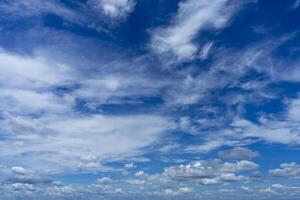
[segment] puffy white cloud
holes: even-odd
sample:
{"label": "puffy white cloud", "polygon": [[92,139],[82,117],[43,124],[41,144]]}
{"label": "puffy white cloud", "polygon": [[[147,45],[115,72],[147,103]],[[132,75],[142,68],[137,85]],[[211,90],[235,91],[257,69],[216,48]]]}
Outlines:
{"label": "puffy white cloud", "polygon": [[184,180],[191,180],[198,181],[202,184],[205,185],[218,184],[224,182],[230,182],[244,180],[248,178],[242,175],[236,174],[240,172],[254,171],[258,169],[258,165],[250,161],[243,160],[238,162],[232,163],[227,162],[223,163],[219,160],[212,160],[210,161],[200,161],[193,164],[183,165],[178,166],[180,167],[170,167],[165,169],[164,174],[169,177],[173,179]]}
{"label": "puffy white cloud", "polygon": [[13,183],[11,186],[13,190],[20,191],[24,191],[28,193],[29,192],[33,192],[37,190],[37,189],[34,185],[26,183]]}
{"label": "puffy white cloud", "polygon": [[186,187],[181,187],[177,189],[169,188],[164,189],[160,194],[164,196],[166,195],[167,196],[175,196],[184,195],[192,192],[192,188]]}
{"label": "puffy white cloud", "polygon": [[178,192],[173,190],[174,189],[166,188],[168,189],[164,189],[163,192],[165,195],[173,196],[178,195]]}
{"label": "puffy white cloud", "polygon": [[255,163],[250,161],[244,160],[242,160],[235,163],[232,163],[226,162],[223,164],[223,168],[220,170],[227,172],[235,172],[247,170],[254,170],[258,168],[258,165]]}
{"label": "puffy white cloud", "polygon": [[29,186],[33,188],[35,188],[36,185],[53,185],[54,183],[52,180],[37,173],[33,171],[22,167],[16,166],[15,166],[11,168],[12,176],[4,180],[4,184],[11,185],[14,187],[15,184],[16,188],[23,187],[25,187],[21,190],[26,190],[29,188],[26,186]]}
{"label": "puffy white cloud", "polygon": [[134,10],[135,4],[136,4],[134,0],[89,0],[88,3],[90,5],[95,9],[103,12],[104,14],[105,15],[113,19],[116,19],[125,18]]}
{"label": "puffy white cloud", "polygon": [[124,192],[122,188],[117,188],[116,190],[115,188],[115,193],[120,193],[120,194]]}
{"label": "puffy white cloud", "polygon": [[97,179],[96,183],[99,184],[103,185],[107,185],[111,183],[113,181],[109,178],[107,177],[104,177]]}
{"label": "puffy white cloud", "polygon": [[11,171],[16,174],[19,175],[29,175],[33,173],[31,170],[26,169],[22,167],[15,166],[11,168]]}
{"label": "puffy white cloud", "polygon": [[280,165],[280,168],[276,169],[269,170],[269,174],[275,177],[290,178],[300,178],[300,164],[297,164],[293,162],[291,163],[284,163]]}
{"label": "puffy white cloud", "polygon": [[143,170],[139,170],[141,171],[136,172],[135,176],[140,177],[141,177],[146,175]]}
{"label": "puffy white cloud", "polygon": [[236,175],[232,173],[229,173],[225,174],[221,174],[220,176],[220,180],[226,182],[233,182],[238,181],[244,179],[244,176],[240,175]]}
{"label": "puffy white cloud", "polygon": [[188,193],[192,192],[192,189],[188,187],[180,187],[179,190],[181,193]]}
{"label": "puffy white cloud", "polygon": [[166,169],[165,168],[165,173],[169,176],[175,178],[180,178],[178,179],[184,178],[182,179],[188,178],[192,178],[190,179],[196,178],[194,179],[200,178],[198,179],[211,177],[214,173],[214,171],[212,167],[210,166],[205,166],[202,162],[198,162],[193,165],[181,165],[178,167],[170,167]]}

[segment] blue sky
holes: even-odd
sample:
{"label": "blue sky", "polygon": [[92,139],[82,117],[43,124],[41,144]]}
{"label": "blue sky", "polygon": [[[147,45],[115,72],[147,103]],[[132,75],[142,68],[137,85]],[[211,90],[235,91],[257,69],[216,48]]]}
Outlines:
{"label": "blue sky", "polygon": [[244,0],[70,0],[1,0],[0,5],[0,199],[45,200],[91,199],[96,200],[165,199],[192,200],[196,199],[215,200],[221,199],[254,200],[295,200],[300,199],[300,36],[300,0]]}

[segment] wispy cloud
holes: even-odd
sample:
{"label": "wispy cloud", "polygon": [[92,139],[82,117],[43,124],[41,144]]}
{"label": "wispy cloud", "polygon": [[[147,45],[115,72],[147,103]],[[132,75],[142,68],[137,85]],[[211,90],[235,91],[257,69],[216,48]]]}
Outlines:
{"label": "wispy cloud", "polygon": [[[103,0],[71,1],[51,0],[35,1],[12,0],[0,2],[0,126],[0,199],[88,199],[161,199],[231,199],[283,199],[284,195],[291,199],[298,199],[300,188],[291,184],[299,177],[298,162],[278,156],[281,164],[278,168],[268,169],[265,157],[266,148],[291,152],[291,157],[298,152],[289,150],[300,145],[300,131],[299,64],[298,31],[292,31],[293,20],[282,20],[283,25],[287,21],[291,30],[286,31],[277,26],[267,23],[265,15],[284,18],[288,14],[296,14],[290,8],[296,1],[286,3],[285,15],[268,13],[259,1],[246,0],[242,3],[235,0],[182,0],[176,5],[170,1]],[[275,31],[258,34],[252,29],[261,25]],[[161,16],[170,16],[172,20],[161,23]],[[256,2],[255,6],[246,7],[248,2]],[[137,30],[129,29],[138,25]]]}
{"label": "wispy cloud", "polygon": [[[129,88],[129,86],[124,87],[128,80],[123,77],[116,78],[94,78],[77,81],[76,69],[66,65],[49,63],[46,59],[37,57],[23,56],[2,51],[0,55],[1,64],[0,69],[2,75],[0,81],[4,84],[0,87],[1,95],[1,111],[4,118],[0,121],[2,125],[1,131],[7,135],[7,139],[1,141],[2,147],[2,156],[16,156],[13,162],[25,163],[21,155],[30,152],[37,152],[29,156],[35,163],[32,168],[42,168],[46,171],[72,169],[100,170],[102,166],[100,160],[136,154],[138,150],[155,142],[163,135],[168,133],[173,128],[172,121],[169,117],[151,114],[114,115],[94,114],[79,114],[76,108],[76,99],[84,99],[88,102],[100,105],[107,102],[112,98],[121,98],[131,95],[143,95],[144,91],[140,93]],[[58,92],[60,87],[67,87],[78,84],[82,86],[62,93]],[[45,167],[44,155],[48,155],[49,167]],[[95,160],[80,159],[91,155]],[[148,86],[139,85],[140,89]],[[52,167],[55,162],[58,168]],[[61,162],[63,158],[69,162]],[[9,81],[13,76],[15,81]],[[13,144],[14,148],[7,148]],[[102,97],[96,97],[102,93]],[[128,83],[133,86],[137,84]]]}
{"label": "wispy cloud", "polygon": [[[189,1],[180,2],[177,13],[170,25],[166,27],[158,28],[153,31],[151,45],[152,48],[158,55],[167,56],[167,59],[174,59],[179,62],[192,59],[196,56],[198,49],[198,45],[192,41],[204,30],[219,29],[225,26],[233,15],[239,8],[238,4],[233,4],[226,0],[219,0],[207,1],[187,0]],[[206,57],[210,48],[208,46],[204,47],[201,57]]]}

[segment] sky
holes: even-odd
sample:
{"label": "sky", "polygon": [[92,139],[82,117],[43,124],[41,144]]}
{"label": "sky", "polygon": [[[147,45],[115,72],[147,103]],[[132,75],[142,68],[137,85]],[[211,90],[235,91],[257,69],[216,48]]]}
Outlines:
{"label": "sky", "polygon": [[70,0],[0,0],[0,200],[232,200],[300,200],[300,4],[298,0]]}

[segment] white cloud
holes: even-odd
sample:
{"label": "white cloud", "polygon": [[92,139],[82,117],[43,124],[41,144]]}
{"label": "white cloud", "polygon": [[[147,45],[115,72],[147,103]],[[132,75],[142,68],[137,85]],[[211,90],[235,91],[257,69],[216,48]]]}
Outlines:
{"label": "white cloud", "polygon": [[125,18],[134,10],[135,4],[136,4],[134,0],[89,0],[88,3],[90,5],[95,9],[103,12],[104,14],[105,15],[113,19],[116,19]]}
{"label": "white cloud", "polygon": [[135,175],[135,176],[140,177],[145,176],[146,175],[143,170],[138,171]]}
{"label": "white cloud", "polygon": [[176,180],[190,180],[199,181],[201,184],[206,185],[217,184],[226,182],[230,182],[244,180],[248,178],[243,175],[239,175],[240,172],[254,171],[258,169],[258,165],[250,161],[245,160],[237,162],[231,163],[227,162],[223,163],[219,160],[212,160],[208,161],[199,161],[192,164],[185,165],[181,165],[178,167],[170,167],[165,169],[164,174],[169,177]]}
{"label": "white cloud", "polygon": [[288,119],[294,122],[300,122],[300,98],[295,99],[291,100],[291,103],[290,101],[288,107],[288,111],[287,115]]}
{"label": "white cloud", "polygon": [[70,23],[95,29],[97,31],[103,31],[104,29],[102,25],[104,21],[103,17],[106,16],[114,21],[126,18],[134,9],[136,4],[135,0],[89,0],[85,2],[77,1],[72,3],[75,7],[69,6],[67,4],[58,0],[37,1],[33,0],[21,1],[23,0],[13,0],[4,2],[0,6],[0,10],[3,14],[0,18],[5,17],[6,20],[11,21],[18,20],[26,18],[28,21],[32,20],[36,22],[38,20],[42,21],[44,16],[48,14],[52,14],[57,16],[63,19],[66,24],[70,24]]}
{"label": "white cloud", "polygon": [[51,13],[59,16],[65,18],[63,19],[73,22],[77,22],[75,23],[82,21],[82,17],[79,15],[73,10],[66,7],[58,1],[54,0],[50,1],[41,1],[29,0],[25,1],[19,0],[10,0],[12,1],[8,1],[1,3],[0,8],[1,12],[5,13],[7,18],[8,19],[13,18],[11,19],[16,19],[26,17],[37,17],[36,19],[42,15],[49,13]]}
{"label": "white cloud", "polygon": [[182,193],[188,193],[192,192],[192,189],[188,187],[183,187],[179,188],[179,191]]}
{"label": "white cloud", "polygon": [[288,186],[280,184],[273,184],[270,186],[261,188],[257,191],[261,194],[272,194],[278,197],[279,196],[286,198],[286,196],[290,195],[296,197],[299,195],[300,189],[299,187],[292,186]]}
{"label": "white cloud", "polygon": [[164,189],[163,192],[165,195],[174,196],[180,194],[178,192],[173,190],[174,189],[166,188],[168,189]]}
{"label": "white cloud", "polygon": [[[49,65],[45,59],[40,57],[27,57],[19,55],[6,52],[0,49],[0,61],[1,59],[0,68],[1,76],[0,78],[1,84],[6,84],[6,87],[12,87],[12,88],[16,87],[25,89],[30,88],[34,88],[45,87],[60,83],[61,84],[67,81],[65,75],[68,71],[68,67],[64,65],[59,64],[55,64]],[[13,78],[13,81],[10,80]]]}
{"label": "white cloud", "polygon": [[179,77],[178,78],[170,87],[170,88],[164,96],[164,98],[170,106],[178,106],[176,107],[194,105],[200,102],[203,98],[207,98],[210,91],[216,88],[221,86],[223,83],[220,79],[217,83],[215,74],[212,74],[209,72],[206,73],[200,73],[200,74],[196,76],[192,76],[191,74],[184,74],[183,76]]}
{"label": "white cloud", "polygon": [[145,180],[135,179],[128,179],[130,180],[126,180],[126,183],[134,185],[144,185],[146,183]]}
{"label": "white cloud", "polygon": [[295,124],[289,122],[281,121],[268,120],[266,119],[263,124],[255,124],[249,121],[242,119],[237,119],[230,125],[233,127],[234,131],[233,135],[234,135],[238,137],[256,137],[268,142],[274,143],[291,144],[300,143],[300,135],[292,129],[297,129],[297,125],[296,127]]}
{"label": "white cloud", "polygon": [[187,152],[207,153],[218,148],[219,148],[223,146],[232,146],[237,142],[233,141],[226,141],[225,139],[221,139],[209,138],[210,140],[211,141],[203,142],[203,144],[197,145],[192,145],[188,146],[185,150]]}
{"label": "white cloud", "polygon": [[[118,117],[114,116],[92,115],[94,116],[62,117],[56,116],[54,119],[50,117],[39,119],[26,119],[30,122],[26,124],[23,123],[19,131],[17,126],[11,133],[14,140],[23,140],[27,142],[21,147],[10,149],[11,143],[7,141],[1,141],[1,156],[8,155],[12,157],[28,152],[33,151],[41,152],[41,154],[32,155],[41,163],[35,163],[35,168],[41,165],[46,166],[43,160],[44,152],[51,152],[48,159],[53,158],[51,161],[57,163],[57,167],[62,165],[74,168],[74,162],[76,162],[78,156],[92,154],[96,156],[101,160],[121,156],[127,156],[137,153],[139,149],[148,146],[156,141],[171,128],[169,121],[161,117],[155,116],[138,115],[134,116],[126,116]],[[83,162],[81,158],[80,167],[98,167],[98,162]],[[31,130],[24,134],[24,129]],[[35,120],[39,125],[31,122]],[[43,132],[48,133],[43,137]],[[64,158],[66,162],[60,162]],[[16,126],[19,122],[15,120]],[[5,127],[9,124],[4,123]],[[31,157],[28,154],[27,158]]]}
{"label": "white cloud", "polygon": [[30,170],[26,169],[22,167],[15,166],[11,168],[11,171],[16,174],[21,175],[26,175],[34,173]]}
{"label": "white cloud", "polygon": [[135,163],[128,163],[123,166],[127,169],[131,169],[137,167],[133,164]]}
{"label": "white cloud", "polygon": [[253,158],[259,156],[259,153],[257,152],[251,151],[250,149],[242,147],[235,147],[235,148],[228,150],[220,151],[218,154],[220,158],[227,159],[246,159],[248,160]]}
{"label": "white cloud", "polygon": [[104,177],[97,179],[96,183],[99,184],[103,185],[107,185],[111,183],[113,181],[109,178],[107,177]]}
{"label": "white cloud", "polygon": [[[0,156],[4,164],[17,163],[40,172],[83,170],[103,170],[102,162],[138,156],[144,153],[144,148],[161,141],[168,132],[174,128],[172,120],[159,114],[117,114],[81,113],[73,107],[75,98],[85,101],[96,109],[100,104],[113,103],[122,103],[124,99],[133,98],[135,102],[139,97],[158,96],[162,88],[167,92],[161,95],[168,108],[175,109],[179,106],[188,106],[194,104],[207,104],[211,93],[239,78],[244,72],[244,63],[235,64],[229,70],[228,77],[222,78],[220,71],[226,69],[229,65],[224,64],[224,68],[216,69],[197,75],[190,75],[190,71],[183,75],[177,72],[173,74],[176,78],[154,78],[145,72],[139,73],[140,68],[135,71],[131,68],[139,68],[134,64],[130,67],[123,67],[122,62],[115,63],[120,67],[110,71],[100,67],[91,73],[80,76],[74,75],[69,66],[58,64],[37,56],[28,57],[1,51],[0,56],[0,96],[1,126]],[[292,100],[288,108],[286,119],[271,119],[263,120],[259,123],[255,123],[239,118],[232,123],[228,129],[224,128],[220,131],[202,132],[203,127],[218,127],[208,118],[202,121],[188,117],[184,117],[179,120],[181,130],[200,138],[199,145],[188,147],[185,151],[206,153],[224,145],[233,146],[245,141],[250,137],[254,137],[264,141],[290,144],[299,142],[299,104],[298,100]],[[188,174],[197,176],[196,181],[203,185],[218,184],[225,184],[229,182],[247,180],[249,175],[238,174],[242,171],[256,171],[258,166],[249,160],[231,163],[209,164],[204,162],[202,171],[198,164],[183,165],[182,179],[192,179]],[[166,169],[167,173],[160,175],[149,175],[141,171],[136,173],[138,179],[129,180],[132,184],[146,185],[152,181],[157,187],[170,182],[180,171],[176,165],[173,177],[170,169]],[[243,148],[237,148],[225,153],[229,158],[249,159],[256,155]],[[69,83],[76,85],[68,94],[57,94],[56,87],[64,86],[68,87]],[[179,189],[165,189],[171,194],[190,193],[189,187],[181,186]],[[241,88],[251,91],[259,87],[261,82],[241,84]],[[160,149],[162,153],[169,152],[182,146],[171,143]],[[200,57],[207,57],[211,47],[209,43],[201,48]],[[29,191],[33,191],[36,186],[14,183],[16,188],[27,187]],[[16,174],[25,174],[25,168],[15,167],[11,170]],[[65,193],[69,193],[73,191],[70,187],[60,187],[56,189]],[[246,57],[247,65],[252,65],[254,57]],[[187,40],[187,44],[199,49],[191,40]],[[122,68],[126,68],[122,73],[117,71]],[[235,94],[233,100],[239,101]],[[116,194],[124,191],[117,189]],[[102,72],[97,74],[97,70]],[[241,56],[232,56],[238,58]]]}
{"label": "white cloud", "polygon": [[[78,113],[75,106],[75,99],[83,99],[90,103],[100,105],[112,97],[119,98],[140,95],[139,91],[142,91],[141,97],[147,89],[141,90],[146,85],[131,83],[124,88],[124,84],[113,79],[105,79],[105,75],[97,77],[93,76],[92,80],[87,77],[80,77],[75,67],[71,67],[64,64],[57,63],[52,59],[51,61],[41,56],[22,56],[1,50],[0,55],[0,103],[0,112],[3,117],[0,121],[1,129],[7,140],[1,140],[1,151],[0,156],[8,156],[22,164],[26,163],[21,154],[28,153],[26,158],[31,160],[32,166],[42,171],[71,170],[99,170],[103,168],[101,161],[105,159],[139,155],[141,149],[156,142],[165,134],[174,127],[171,119],[157,115],[144,115],[140,114],[124,115],[107,115],[83,113]],[[92,90],[92,95],[100,96],[96,91],[109,91],[103,99],[95,99],[82,95],[82,87],[62,93],[58,92],[55,88],[64,87],[68,88],[69,84],[85,86]],[[89,155],[97,158],[97,160],[88,160],[84,158]],[[136,85],[134,92],[130,85]],[[122,76],[120,80],[127,80]],[[147,79],[146,84],[151,87]],[[94,84],[94,81],[102,84]],[[146,93],[154,91],[151,89]]]}
{"label": "white cloud", "polygon": [[254,170],[258,168],[258,165],[255,163],[250,161],[244,160],[242,160],[235,163],[233,163],[225,162],[223,165],[223,169],[222,167],[221,171],[228,172],[235,172],[247,170]]}
{"label": "white cloud", "polygon": [[220,176],[220,180],[226,182],[232,182],[239,181],[245,178],[243,177],[245,176],[240,175],[236,175],[232,173],[228,173],[226,174],[221,174]]}
{"label": "white cloud", "polygon": [[[214,0],[210,1],[200,0],[189,0],[180,2],[178,11],[171,25],[163,28],[159,28],[155,30],[152,36],[152,41],[151,45],[153,49],[158,55],[163,54],[175,54],[177,61],[189,60],[193,58],[196,54],[198,50],[197,44],[193,43],[193,40],[201,31],[213,28],[218,29],[224,27],[228,22],[231,17],[236,11],[238,7],[233,5],[227,0]],[[207,45],[202,54],[206,58],[211,45]]]}
{"label": "white cloud", "polygon": [[32,90],[12,89],[0,89],[1,96],[0,99],[2,101],[2,105],[5,109],[6,112],[27,114],[30,113],[48,112],[49,113],[64,113],[70,111],[70,105],[74,105],[74,101],[73,97],[66,95],[63,97],[59,97],[52,93],[46,91],[44,92],[40,92]]}
{"label": "white cloud", "polygon": [[241,188],[244,192],[251,193],[254,191],[252,188],[245,186],[241,186]]}
{"label": "white cloud", "polygon": [[181,146],[178,144],[170,144],[166,145],[160,148],[159,150],[160,152],[165,153],[170,152],[179,148]]}
{"label": "white cloud", "polygon": [[[220,124],[221,126],[216,126],[217,131],[201,131],[199,124],[195,123],[186,125],[186,127],[192,127],[197,132],[201,133],[201,137],[202,143],[198,145],[191,145],[186,147],[185,151],[192,152],[205,153],[216,149],[223,146],[244,146],[259,141],[263,141],[269,143],[277,143],[282,144],[295,145],[300,143],[299,124],[300,119],[299,112],[299,98],[287,100],[285,104],[286,108],[286,112],[280,117],[276,117],[265,115],[261,116],[258,120],[258,122],[254,122],[238,117],[231,119],[233,121],[228,125]],[[243,148],[230,151],[224,151],[220,156],[225,158],[228,153],[227,157],[236,158],[243,156],[250,156],[251,152],[250,152]],[[193,122],[197,122],[197,120],[192,120]],[[252,157],[256,155],[253,153]],[[187,121],[191,123],[191,120]],[[205,132],[205,136],[203,136]]]}
{"label": "white cloud", "polygon": [[102,169],[101,163],[100,162],[97,158],[96,156],[92,155],[88,154],[90,155],[84,155],[80,157],[80,160],[77,166],[78,169],[84,171],[89,171],[87,170],[94,171],[92,170],[98,171],[96,170]]}
{"label": "white cloud", "polygon": [[213,42],[209,42],[205,44],[202,48],[200,54],[200,58],[203,60],[207,59],[210,53],[211,49],[213,46]]}
{"label": "white cloud", "polygon": [[280,168],[276,169],[269,170],[269,174],[275,177],[290,178],[300,178],[300,164],[297,164],[293,162],[291,163],[284,163],[280,165]]}

